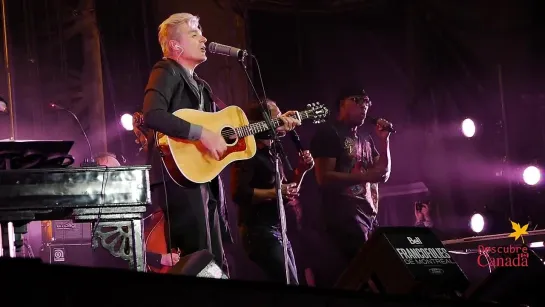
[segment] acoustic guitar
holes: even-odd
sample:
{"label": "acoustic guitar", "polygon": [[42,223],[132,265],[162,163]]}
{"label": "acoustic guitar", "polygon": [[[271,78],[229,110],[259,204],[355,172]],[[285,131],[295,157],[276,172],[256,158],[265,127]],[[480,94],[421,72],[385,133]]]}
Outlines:
{"label": "acoustic guitar", "polygon": [[[221,133],[227,144],[227,149],[219,161],[208,154],[207,150],[201,142],[170,137],[163,134],[157,134],[157,144],[162,154],[162,160],[167,171],[172,180],[182,187],[187,187],[202,183],[208,182],[220,174],[223,169],[231,163],[238,160],[246,160],[252,158],[256,152],[256,144],[254,135],[268,130],[267,122],[263,121],[250,124],[245,114],[241,108],[236,106],[230,106],[220,111],[213,113],[187,109],[177,110],[174,115],[193,124],[200,125],[213,132]],[[302,121],[310,118],[315,123],[323,122],[328,114],[328,109],[320,103],[316,102],[308,105],[305,110],[296,112],[294,117]],[[272,119],[272,123],[275,128],[282,125],[281,119]]]}

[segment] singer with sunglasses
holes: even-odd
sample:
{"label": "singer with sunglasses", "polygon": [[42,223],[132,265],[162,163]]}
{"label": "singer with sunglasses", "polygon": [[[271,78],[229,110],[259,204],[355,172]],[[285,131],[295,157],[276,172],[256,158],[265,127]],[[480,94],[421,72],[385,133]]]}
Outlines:
{"label": "singer with sunglasses", "polygon": [[[232,167],[231,187],[232,197],[238,208],[238,216],[239,230],[244,249],[250,259],[262,269],[270,281],[285,283],[286,279],[280,221],[276,199],[275,180],[275,167],[271,148],[275,145],[269,132],[256,134],[257,152],[251,159],[235,162]],[[315,165],[309,151],[301,151],[300,156],[300,161],[289,181],[284,172],[284,167],[280,166],[281,174],[284,179],[281,189],[287,207],[295,204],[304,175]],[[292,248],[290,242],[287,242],[289,260],[290,284],[298,284],[297,270]],[[250,122],[263,121],[261,108],[258,103],[252,103],[245,112]],[[268,100],[267,104],[272,118],[279,117],[284,122],[294,120],[281,114],[275,102]],[[285,128],[281,127],[277,134],[281,137],[286,134]]]}
{"label": "singer with sunglasses", "polygon": [[369,235],[378,224],[377,219],[378,207],[378,184],[387,181],[390,175],[391,162],[389,144],[389,137],[392,130],[392,124],[383,119],[373,120],[376,125],[377,147],[370,135],[364,133],[360,128],[366,120],[367,113],[372,104],[369,97],[361,87],[342,89],[337,99],[338,113],[337,119],[320,127],[311,141],[311,151],[316,160],[315,175],[320,191],[327,232],[340,255],[340,261],[333,267],[328,267],[326,286],[333,286],[336,281],[366,241]]}

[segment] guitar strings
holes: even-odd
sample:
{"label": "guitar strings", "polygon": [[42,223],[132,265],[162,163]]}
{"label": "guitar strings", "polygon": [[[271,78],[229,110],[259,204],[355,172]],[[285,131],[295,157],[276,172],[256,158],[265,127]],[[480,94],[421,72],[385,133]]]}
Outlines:
{"label": "guitar strings", "polygon": [[[222,137],[226,138],[230,138],[234,136],[239,137],[240,137],[244,135],[240,135],[242,129],[248,129],[251,133],[257,127],[259,131],[260,126],[262,126],[264,122],[257,122],[259,123],[255,123],[242,127],[234,128],[228,127],[229,130],[221,131],[221,133]],[[278,124],[280,120],[278,119],[274,119],[271,121],[275,124]],[[301,118],[303,119],[307,116],[303,116],[304,112],[301,112]],[[266,126],[265,124],[265,128],[267,128]]]}

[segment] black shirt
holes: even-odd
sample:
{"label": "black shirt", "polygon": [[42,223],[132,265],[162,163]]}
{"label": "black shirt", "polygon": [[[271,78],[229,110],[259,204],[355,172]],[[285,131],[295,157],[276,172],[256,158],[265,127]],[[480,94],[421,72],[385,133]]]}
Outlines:
{"label": "black shirt", "polygon": [[254,189],[271,189],[275,188],[275,170],[273,157],[268,147],[261,147],[251,159],[240,161],[233,163],[232,170],[231,189],[233,201],[238,205],[238,219],[239,225],[252,226],[278,226],[280,222],[278,214],[278,209],[276,199],[265,200],[260,203],[252,203]]}
{"label": "black shirt", "polygon": [[[372,167],[379,155],[370,136],[362,133],[356,133],[338,121],[322,125],[315,135],[311,142],[311,152],[314,158],[336,158],[335,171],[345,173],[364,172]],[[346,232],[359,231],[363,228],[368,230],[374,225],[378,208],[378,183],[363,183],[345,188],[331,187],[321,187],[320,191],[328,227]]]}

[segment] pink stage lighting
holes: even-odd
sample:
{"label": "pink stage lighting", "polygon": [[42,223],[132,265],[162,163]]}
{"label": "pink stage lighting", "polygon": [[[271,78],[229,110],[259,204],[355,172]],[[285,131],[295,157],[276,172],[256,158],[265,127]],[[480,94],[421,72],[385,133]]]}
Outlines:
{"label": "pink stage lighting", "polygon": [[537,184],[540,182],[541,178],[541,173],[540,169],[535,166],[528,166],[530,167],[526,167],[523,173],[523,179],[525,183],[532,186]]}
{"label": "pink stage lighting", "polygon": [[130,114],[123,114],[121,117],[120,121],[123,128],[129,131],[133,130],[133,116]]}
{"label": "pink stage lighting", "polygon": [[462,131],[462,132],[466,137],[470,138],[474,136],[476,131],[476,127],[474,121],[468,118],[462,122],[462,127],[461,125]]}
{"label": "pink stage lighting", "polygon": [[473,232],[478,233],[482,232],[484,228],[485,224],[485,220],[483,216],[483,215],[476,213],[471,218],[470,222],[470,226]]}

